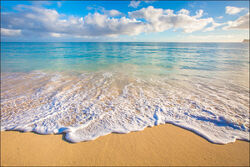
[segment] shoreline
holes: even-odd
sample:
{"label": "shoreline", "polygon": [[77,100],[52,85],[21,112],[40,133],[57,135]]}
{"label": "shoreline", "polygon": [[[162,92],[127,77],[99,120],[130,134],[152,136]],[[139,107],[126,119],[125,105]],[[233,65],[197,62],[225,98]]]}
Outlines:
{"label": "shoreline", "polygon": [[32,132],[4,131],[1,132],[1,165],[8,166],[33,165],[31,166],[42,165],[58,166],[65,165],[77,166],[90,165],[101,166],[108,165],[115,166],[134,165],[138,166],[143,165],[173,166],[182,165],[202,165],[239,166],[249,166],[249,141],[236,140],[236,142],[223,145],[211,143],[204,138],[190,131],[171,124],[165,124],[146,128],[143,131],[131,132],[127,134],[119,134],[113,133],[103,136],[91,141],[76,143],[70,143],[64,140],[62,134],[54,135],[40,135]]}

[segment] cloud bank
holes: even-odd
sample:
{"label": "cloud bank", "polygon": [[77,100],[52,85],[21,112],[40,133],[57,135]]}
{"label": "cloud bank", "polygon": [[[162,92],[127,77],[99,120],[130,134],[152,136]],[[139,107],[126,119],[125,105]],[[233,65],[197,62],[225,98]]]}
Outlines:
{"label": "cloud bank", "polygon": [[[107,37],[116,37],[120,35],[126,35],[131,36],[143,33],[162,32],[170,29],[182,31],[186,33],[191,33],[197,31],[212,31],[217,27],[224,25],[220,23],[216,23],[212,17],[203,18],[203,10],[198,10],[195,15],[191,16],[189,11],[185,9],[181,9],[180,11],[174,11],[169,9],[155,8],[151,6],[130,12],[129,11],[127,17],[118,10],[105,10],[101,13],[98,12],[90,13],[84,17],[79,17],[71,15],[60,14],[55,9],[49,9],[39,6],[18,5],[15,9],[19,12],[2,12],[2,22],[1,33],[4,36],[14,36],[18,35],[29,36],[47,36],[56,38],[65,37],[84,38]],[[249,13],[244,16],[239,17],[237,20],[226,23],[227,26],[223,29],[249,29]],[[136,2],[135,0],[130,2]]]}
{"label": "cloud bank", "polygon": [[151,6],[147,7],[149,8],[143,8],[139,10],[133,12],[129,12],[129,16],[132,18],[139,19],[145,19],[147,23],[145,26],[147,32],[162,32],[172,28],[175,29],[182,29],[184,32],[189,33],[196,31],[202,30],[203,29],[209,24],[214,22],[213,18],[208,18],[200,19],[200,17],[202,17],[203,10],[199,10],[196,14],[197,15],[191,16],[189,15],[189,11],[185,9],[181,9],[181,10],[177,12],[179,14],[174,14],[174,11],[169,9],[165,10],[161,9],[157,9]]}

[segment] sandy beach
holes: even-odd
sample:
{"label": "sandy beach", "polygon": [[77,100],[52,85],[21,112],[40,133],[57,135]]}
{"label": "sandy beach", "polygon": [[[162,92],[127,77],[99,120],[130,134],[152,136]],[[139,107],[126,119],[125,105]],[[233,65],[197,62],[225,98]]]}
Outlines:
{"label": "sandy beach", "polygon": [[28,165],[37,166],[41,165],[58,166],[68,165],[73,166],[87,166],[92,165],[99,166],[113,166],[117,165],[122,166],[128,165],[141,166],[139,165],[176,166],[198,165],[205,166],[249,166],[249,142],[242,141],[238,141],[224,145],[213,144],[201,137],[189,131],[169,124],[166,124],[151,128],[147,128],[143,131],[126,134],[112,134],[104,136],[92,141],[76,143],[72,144],[65,141],[61,135],[42,135],[31,133],[25,133],[10,131],[1,132],[1,166],[30,166]]}

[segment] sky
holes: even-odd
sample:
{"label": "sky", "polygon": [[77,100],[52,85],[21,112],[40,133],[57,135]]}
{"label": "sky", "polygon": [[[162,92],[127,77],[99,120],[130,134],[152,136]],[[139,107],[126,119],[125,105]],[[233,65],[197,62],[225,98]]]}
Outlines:
{"label": "sky", "polygon": [[240,42],[244,39],[249,39],[249,1],[158,1],[154,0],[148,1],[139,1],[134,0],[130,1],[1,1],[1,41],[4,42]]}

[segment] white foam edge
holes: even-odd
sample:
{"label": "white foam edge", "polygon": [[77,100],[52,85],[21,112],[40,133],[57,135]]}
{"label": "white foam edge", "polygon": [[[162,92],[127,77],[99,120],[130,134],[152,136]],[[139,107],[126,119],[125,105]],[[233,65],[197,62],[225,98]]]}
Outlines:
{"label": "white foam edge", "polygon": [[[15,131],[28,132],[32,132],[44,135],[53,134],[65,134],[65,138],[68,142],[75,143],[94,140],[102,136],[104,136],[112,133],[125,134],[132,132],[141,131],[148,127],[151,127],[158,126],[156,125],[148,125],[141,128],[137,129],[130,130],[118,129],[109,130],[105,132],[100,132],[96,134],[91,137],[85,137],[76,135],[75,132],[82,127],[61,127],[52,131],[47,131],[42,128],[37,128],[39,127],[34,128],[25,126],[17,126],[11,129],[6,129],[1,127],[1,131]],[[227,144],[233,142],[237,140],[247,141],[249,142],[250,140],[239,136],[234,136],[231,140],[227,138],[227,139],[224,140],[213,138],[202,129],[197,130],[197,127],[191,125],[187,125],[184,121],[177,121],[179,122],[171,121],[166,121],[165,123],[161,122],[157,123],[159,125],[164,124],[171,124],[178,127],[188,130],[202,137],[208,141],[215,144]],[[59,132],[61,130],[59,129],[64,129],[63,131]]]}

